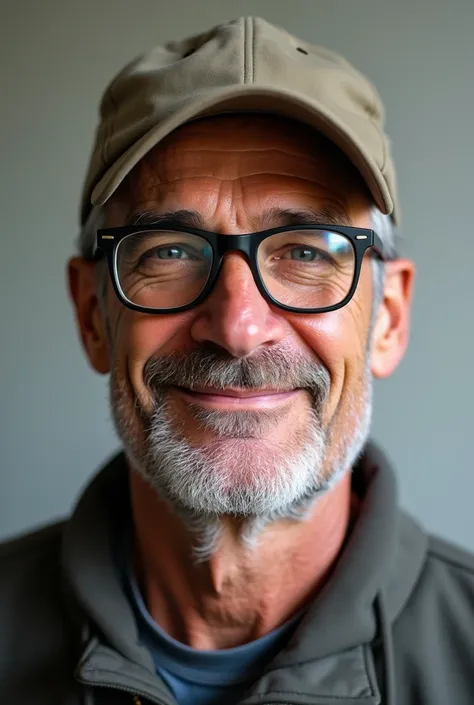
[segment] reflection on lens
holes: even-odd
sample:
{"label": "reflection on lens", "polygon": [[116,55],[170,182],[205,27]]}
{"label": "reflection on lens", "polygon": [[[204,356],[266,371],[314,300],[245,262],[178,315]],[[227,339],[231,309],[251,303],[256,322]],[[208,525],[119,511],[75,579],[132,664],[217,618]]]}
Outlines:
{"label": "reflection on lens", "polygon": [[116,265],[119,283],[123,293],[130,302],[144,307],[157,309],[177,308],[188,304],[198,297],[206,285],[212,265],[212,248],[206,240],[193,234],[174,231],[142,231],[126,237],[118,244],[116,256]]}
{"label": "reflection on lens", "polygon": [[330,231],[304,230],[298,231],[291,231],[275,234],[265,239],[261,244],[258,251],[258,267],[263,281],[268,291],[277,301],[286,305],[301,308],[322,308],[338,304],[346,297],[350,290],[355,273],[355,252],[350,240],[340,233]]}

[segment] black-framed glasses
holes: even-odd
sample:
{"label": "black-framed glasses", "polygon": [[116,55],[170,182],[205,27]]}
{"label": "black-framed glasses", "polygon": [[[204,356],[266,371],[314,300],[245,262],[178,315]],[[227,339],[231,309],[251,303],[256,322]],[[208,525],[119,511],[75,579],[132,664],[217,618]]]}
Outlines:
{"label": "black-framed glasses", "polygon": [[156,225],[117,227],[97,230],[96,258],[100,249],[105,253],[115,292],[124,305],[136,311],[161,314],[182,312],[200,304],[211,292],[216,282],[225,254],[238,251],[245,255],[259,291],[267,301],[284,310],[303,313],[323,313],[341,308],[349,302],[357,287],[364,255],[370,247],[379,259],[384,259],[382,241],[374,231],[355,227],[312,224],[278,227],[250,234],[238,235],[221,234],[188,227],[177,226],[172,222],[162,222]]}

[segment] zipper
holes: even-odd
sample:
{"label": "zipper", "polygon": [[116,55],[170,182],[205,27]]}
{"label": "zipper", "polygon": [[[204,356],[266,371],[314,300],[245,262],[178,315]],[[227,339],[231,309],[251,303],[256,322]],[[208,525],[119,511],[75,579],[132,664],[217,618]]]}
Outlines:
{"label": "zipper", "polygon": [[[145,705],[143,698],[147,701],[152,702],[156,705],[170,705],[170,704],[149,694],[145,693],[137,694],[135,689],[128,688],[125,686],[120,686],[114,683],[104,682],[103,681],[99,682],[91,680],[85,681],[81,679],[78,679],[80,683],[86,686],[94,686],[100,688],[107,688],[121,692],[130,694],[132,697],[132,701],[133,705]],[[279,703],[265,702],[260,705],[295,705],[292,703]]]}
{"label": "zipper", "polygon": [[78,679],[78,682],[87,687],[110,688],[108,689],[130,694],[133,698],[133,705],[143,705],[142,698],[157,705],[170,705],[170,704],[147,693],[140,693],[138,696],[136,689],[129,688],[112,683],[101,681],[99,682],[91,680],[86,680]]}
{"label": "zipper", "polygon": [[[139,697],[135,695],[133,698],[133,705],[143,705],[142,701]],[[264,703],[261,705],[293,705],[290,703]]]}
{"label": "zipper", "polygon": [[[111,683],[88,681],[87,683],[81,680],[80,682],[84,685],[89,686],[95,686],[99,688],[111,688],[109,689],[131,694],[133,705],[144,705],[143,698],[158,705],[167,705],[164,701],[148,694],[137,695],[135,691],[124,686],[119,686],[115,684]],[[294,705],[291,703],[261,703],[261,705]]]}

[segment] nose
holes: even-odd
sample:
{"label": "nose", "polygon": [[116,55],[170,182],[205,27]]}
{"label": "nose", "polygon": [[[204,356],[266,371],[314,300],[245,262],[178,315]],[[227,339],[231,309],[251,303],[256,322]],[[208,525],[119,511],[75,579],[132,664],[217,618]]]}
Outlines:
{"label": "nose", "polygon": [[211,293],[199,307],[192,325],[191,334],[196,342],[211,342],[223,348],[236,358],[246,357],[262,346],[270,346],[281,341],[286,336],[286,328],[281,315],[269,305],[258,290],[248,263],[242,253],[229,253],[224,258],[217,281]]}

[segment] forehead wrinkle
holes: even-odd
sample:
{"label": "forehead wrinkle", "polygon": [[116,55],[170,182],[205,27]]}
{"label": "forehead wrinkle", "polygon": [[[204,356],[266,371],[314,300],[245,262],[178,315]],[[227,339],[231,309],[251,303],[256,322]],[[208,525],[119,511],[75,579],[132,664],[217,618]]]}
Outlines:
{"label": "forehead wrinkle", "polygon": [[[210,179],[212,186],[207,194],[204,189],[196,190],[189,195],[187,188],[182,194],[178,188],[171,195],[161,193],[147,194],[149,197],[133,204],[127,220],[128,224],[139,224],[144,216],[143,222],[152,223],[154,214],[157,222],[176,213],[176,219],[192,226],[219,230],[215,220],[221,211],[227,228],[233,226],[257,230],[280,225],[311,224],[352,225],[350,202],[347,198],[338,197],[327,187],[317,184],[319,193],[314,193],[309,189],[298,189],[293,184],[282,193],[268,192],[263,195],[252,192],[256,199],[248,204],[244,203],[248,186],[241,185],[238,180],[230,180]],[[187,179],[180,182],[169,182],[161,185],[180,186],[187,185]],[[184,211],[193,211],[191,221]],[[229,193],[225,193],[226,186],[230,186]]]}
{"label": "forehead wrinkle", "polygon": [[[251,148],[237,149],[228,146],[228,152],[246,156],[272,152],[289,157],[285,164],[276,162],[274,171],[255,168],[254,160],[249,160],[252,169],[242,173],[242,169],[245,165],[245,159],[239,161],[240,173],[218,175],[220,169],[228,168],[228,160],[223,159],[216,166],[214,174],[207,164],[186,163],[185,155],[179,153],[177,163],[167,159],[158,159],[160,151],[156,151],[154,157],[149,154],[145,156],[137,171],[131,173],[129,194],[131,198],[130,205],[136,209],[162,208],[167,211],[177,210],[196,210],[208,217],[226,206],[225,200],[230,204],[231,219],[235,221],[261,221],[260,213],[238,216],[235,209],[242,207],[246,210],[261,210],[261,203],[273,202],[271,207],[276,207],[281,200],[290,209],[303,210],[306,206],[313,207],[323,201],[319,209],[327,213],[339,209],[340,215],[326,218],[328,223],[352,224],[347,212],[350,208],[351,196],[356,195],[355,183],[346,183],[347,173],[334,171],[332,163],[325,159],[319,170],[314,157],[277,148],[256,150]],[[311,173],[301,175],[295,172],[294,163],[296,157],[303,163],[311,164]],[[230,185],[233,192],[227,199],[221,199],[226,183]],[[169,147],[163,150],[169,156],[181,150]],[[208,148],[196,147],[196,153],[209,154]],[[226,150],[214,149],[211,155],[224,154]],[[298,197],[294,203],[288,203],[294,196]],[[289,160],[294,165],[291,169],[287,166]],[[328,173],[325,179],[324,167]],[[267,216],[266,221],[272,220]]]}
{"label": "forehead wrinkle", "polygon": [[188,181],[199,180],[223,183],[228,182],[233,182],[248,178],[263,177],[268,177],[272,179],[285,178],[290,178],[295,181],[307,182],[310,181],[316,186],[327,189],[323,182],[316,181],[303,176],[298,176],[291,172],[278,171],[278,172],[259,170],[233,176],[227,176],[224,178],[210,174],[194,175],[190,174],[170,179],[160,179],[157,184],[155,179],[153,186],[159,187],[164,186],[179,185]]}
{"label": "forehead wrinkle", "polygon": [[[329,180],[333,180],[342,184],[347,188],[354,189],[360,181],[360,177],[356,179],[350,171],[343,169],[332,161],[292,156],[282,150],[279,160],[262,160],[262,152],[257,155],[255,150],[249,150],[245,156],[240,153],[238,158],[230,159],[220,152],[222,159],[215,159],[215,155],[210,156],[209,151],[202,152],[210,159],[195,160],[193,155],[180,156],[178,160],[160,161],[154,166],[150,165],[147,169],[137,173],[137,181],[145,181],[152,185],[157,185],[199,178],[208,179],[220,179],[228,181],[233,181],[244,178],[274,177],[290,177],[296,180],[309,181],[316,183]],[[270,158],[270,151],[265,152]],[[273,150],[274,155],[279,150]]]}
{"label": "forehead wrinkle", "polygon": [[[157,179],[152,183],[143,184],[139,181],[131,191],[131,195],[137,193],[142,185],[146,194],[151,191],[158,191],[167,187],[178,188],[187,187],[190,182],[200,182],[204,186],[213,187],[216,183],[220,192],[225,183],[233,184],[243,180],[249,179],[251,184],[241,183],[241,196],[245,198],[245,191],[251,187],[259,186],[261,188],[275,189],[280,190],[284,184],[284,195],[297,196],[305,195],[314,200],[322,197],[341,202],[346,202],[348,196],[354,193],[353,189],[340,187],[345,197],[336,197],[335,188],[323,181],[297,176],[291,173],[256,171],[254,172],[224,179],[214,175],[189,175],[171,179],[161,180]],[[308,188],[309,183],[325,194],[312,193]],[[262,182],[263,177],[275,182],[273,184]],[[305,189],[297,188],[297,184],[306,185]],[[145,200],[142,194],[140,194],[141,200]],[[284,180],[285,184],[277,183]],[[290,178],[292,183],[288,183]]]}

